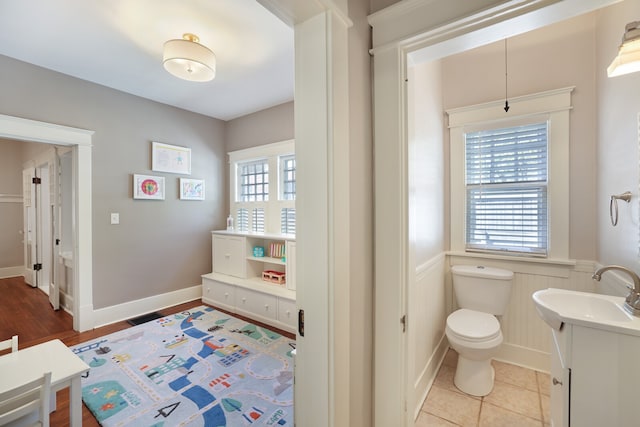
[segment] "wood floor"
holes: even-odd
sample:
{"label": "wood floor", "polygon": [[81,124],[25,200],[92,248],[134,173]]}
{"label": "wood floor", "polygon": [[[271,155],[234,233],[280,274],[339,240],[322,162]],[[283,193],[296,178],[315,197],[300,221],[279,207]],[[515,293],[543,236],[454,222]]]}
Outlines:
{"label": "wood floor", "polygon": [[[86,341],[131,327],[126,321],[119,322],[89,331],[80,333],[73,331],[72,322],[72,316],[62,310],[54,311],[49,304],[48,296],[36,288],[32,288],[25,283],[22,277],[0,279],[0,341],[18,335],[20,349],[53,339],[59,339],[68,346],[73,346]],[[50,415],[51,427],[69,426],[69,399],[68,388],[57,393],[57,410]],[[201,299],[158,311],[164,316],[184,311],[203,304]],[[89,410],[83,404],[83,427],[98,427],[98,423]],[[269,327],[269,328],[295,340],[295,335]],[[259,322],[251,321],[255,324],[263,326]],[[243,317],[233,314],[237,317]]]}

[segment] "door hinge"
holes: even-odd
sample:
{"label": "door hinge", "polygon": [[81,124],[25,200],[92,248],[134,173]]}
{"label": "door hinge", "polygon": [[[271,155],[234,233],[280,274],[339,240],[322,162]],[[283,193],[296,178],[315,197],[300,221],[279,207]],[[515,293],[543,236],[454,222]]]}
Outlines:
{"label": "door hinge", "polygon": [[298,313],[298,331],[300,336],[303,337],[304,337],[304,310],[300,309]]}
{"label": "door hinge", "polygon": [[39,177],[33,177],[32,179],[32,183],[38,185],[36,184],[41,184],[41,178]]}
{"label": "door hinge", "polygon": [[43,269],[41,268],[43,268],[41,263],[35,263],[37,264],[33,264],[33,270],[35,271],[39,271]]}
{"label": "door hinge", "polygon": [[401,325],[402,323],[402,332],[404,333],[406,330],[407,316],[405,315],[404,314],[400,320]]}
{"label": "door hinge", "polygon": [[60,241],[61,242],[59,238],[55,239],[55,245],[58,246],[60,245]]}

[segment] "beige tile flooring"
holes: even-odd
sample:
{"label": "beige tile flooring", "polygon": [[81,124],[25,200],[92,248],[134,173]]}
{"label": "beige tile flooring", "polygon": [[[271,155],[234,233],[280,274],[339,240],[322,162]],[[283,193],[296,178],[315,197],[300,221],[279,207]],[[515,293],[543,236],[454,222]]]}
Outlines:
{"label": "beige tile flooring", "polygon": [[486,427],[527,427],[532,426],[541,427],[550,425],[549,406],[549,375],[544,373],[497,361],[492,362],[495,372],[494,388],[490,394],[481,398],[466,394],[456,388],[453,382],[458,353],[450,349],[447,354],[418,417],[414,427],[437,427],[441,426]]}

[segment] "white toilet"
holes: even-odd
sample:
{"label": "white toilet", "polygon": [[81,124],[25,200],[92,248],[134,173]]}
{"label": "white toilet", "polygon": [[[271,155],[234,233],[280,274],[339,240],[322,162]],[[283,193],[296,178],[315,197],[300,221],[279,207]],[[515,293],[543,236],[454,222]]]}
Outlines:
{"label": "white toilet", "polygon": [[513,272],[501,269],[479,266],[456,265],[452,267],[453,287],[459,309],[448,316],[446,323],[446,335],[451,346],[459,355],[454,381],[457,388],[468,394],[476,396],[485,396],[491,392],[494,382],[494,372],[491,362],[503,340],[499,321],[495,316],[503,315],[507,308],[513,279]]}

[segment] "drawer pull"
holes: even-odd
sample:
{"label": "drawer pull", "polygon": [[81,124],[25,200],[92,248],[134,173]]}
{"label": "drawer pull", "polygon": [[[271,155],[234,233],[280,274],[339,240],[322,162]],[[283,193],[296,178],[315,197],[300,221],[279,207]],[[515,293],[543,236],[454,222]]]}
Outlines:
{"label": "drawer pull", "polygon": [[243,297],[242,300],[243,303],[246,302],[246,298]]}
{"label": "drawer pull", "polygon": [[265,304],[265,310],[269,311],[267,310],[269,310],[269,305],[267,304]]}
{"label": "drawer pull", "polygon": [[229,294],[228,292],[225,292],[224,296],[226,297],[224,298],[228,298]]}
{"label": "drawer pull", "polygon": [[230,254],[225,254],[225,258],[230,258]]}
{"label": "drawer pull", "polygon": [[290,310],[286,310],[286,315],[287,317],[291,317],[291,312]]}
{"label": "drawer pull", "polygon": [[561,385],[562,387],[563,383],[556,378],[554,377],[552,380],[553,385]]}

